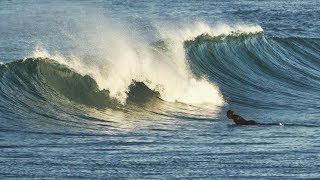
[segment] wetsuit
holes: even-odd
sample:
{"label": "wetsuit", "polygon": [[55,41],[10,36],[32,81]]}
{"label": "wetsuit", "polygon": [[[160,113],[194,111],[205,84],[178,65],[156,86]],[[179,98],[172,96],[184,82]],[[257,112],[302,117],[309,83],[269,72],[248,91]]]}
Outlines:
{"label": "wetsuit", "polygon": [[246,121],[248,120],[246,120],[240,116],[235,114],[235,115],[232,116],[232,118],[236,124],[237,125],[259,125],[256,121],[252,120]]}

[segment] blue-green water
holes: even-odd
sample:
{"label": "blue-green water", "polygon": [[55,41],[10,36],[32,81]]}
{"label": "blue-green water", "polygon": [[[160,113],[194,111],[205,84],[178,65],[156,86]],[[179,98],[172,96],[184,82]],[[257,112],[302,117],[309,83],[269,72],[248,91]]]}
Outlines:
{"label": "blue-green water", "polygon": [[[231,178],[268,179],[320,178],[319,134],[320,100],[320,66],[319,1],[175,1],[95,1],[91,0],[75,1],[42,1],[2,0],[0,4],[0,178],[109,179],[169,179],[176,178],[227,179]],[[285,126],[236,126],[225,116],[227,109],[232,109],[245,118],[267,123],[282,122]]]}

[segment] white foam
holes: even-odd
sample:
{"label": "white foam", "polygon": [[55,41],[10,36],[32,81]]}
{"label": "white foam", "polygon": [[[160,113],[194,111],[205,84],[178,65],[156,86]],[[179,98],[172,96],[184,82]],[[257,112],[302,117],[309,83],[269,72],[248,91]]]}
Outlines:
{"label": "white foam", "polygon": [[221,24],[216,27],[211,27],[204,23],[196,23],[188,27],[175,29],[164,26],[158,29],[160,35],[169,45],[169,52],[156,53],[147,41],[138,38],[140,34],[133,32],[124,32],[125,26],[115,26],[103,18],[94,16],[94,19],[85,19],[82,16],[77,34],[83,34],[79,40],[75,42],[78,48],[70,54],[67,58],[57,53],[50,53],[43,48],[37,47],[33,53],[33,57],[48,57],[68,66],[82,74],[87,74],[93,77],[97,82],[100,88],[109,90],[111,96],[115,97],[124,104],[127,97],[128,86],[132,83],[132,80],[144,82],[149,88],[160,92],[162,98],[167,101],[176,101],[193,104],[206,103],[221,105],[225,102],[217,86],[204,78],[200,79],[195,78],[191,72],[185,56],[185,51],[183,47],[184,41],[194,38],[204,33],[214,36],[225,34],[229,34],[235,31],[240,31],[246,33],[252,33],[262,31],[261,26],[232,26]]}
{"label": "white foam", "polygon": [[210,26],[209,24],[202,22],[195,22],[194,24],[184,25],[179,25],[178,27],[174,27],[174,25],[165,25],[163,24],[157,25],[160,35],[164,38],[166,38],[180,42],[182,41],[191,40],[198,36],[203,34],[207,34],[213,37],[224,35],[225,36],[229,35],[246,34],[254,34],[258,33],[263,32],[263,30],[261,26],[253,24],[234,24],[232,25],[220,22],[213,26]]}

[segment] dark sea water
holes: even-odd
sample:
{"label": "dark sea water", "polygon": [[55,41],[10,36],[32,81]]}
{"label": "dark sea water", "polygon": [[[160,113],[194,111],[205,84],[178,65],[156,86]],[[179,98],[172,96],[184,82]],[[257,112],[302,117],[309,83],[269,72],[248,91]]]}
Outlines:
{"label": "dark sea water", "polygon": [[[320,178],[320,30],[320,4],[319,0],[299,1],[251,1],[247,0],[227,1],[188,0],[184,1],[147,1],[59,0],[55,1],[43,0],[0,0],[0,178],[49,179],[248,179],[291,179]],[[237,126],[226,118],[226,111],[230,109],[247,119],[253,119],[261,123],[271,123],[282,122],[284,126]]]}

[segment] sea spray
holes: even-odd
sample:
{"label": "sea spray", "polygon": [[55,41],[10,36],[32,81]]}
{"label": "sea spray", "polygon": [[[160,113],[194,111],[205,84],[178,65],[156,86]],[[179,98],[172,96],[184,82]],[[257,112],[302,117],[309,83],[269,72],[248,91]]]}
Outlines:
{"label": "sea spray", "polygon": [[205,79],[205,77],[200,79],[194,77],[188,67],[183,48],[183,41],[179,41],[172,44],[173,39],[165,39],[169,45],[169,49],[166,51],[155,50],[155,47],[145,40],[141,38],[136,37],[140,35],[135,32],[126,32],[122,26],[112,24],[106,18],[102,20],[92,20],[90,15],[86,19],[82,18],[82,21],[77,21],[78,34],[84,33],[78,41],[74,41],[76,49],[71,52],[67,55],[63,55],[57,51],[50,52],[41,46],[36,47],[32,55],[34,57],[44,57],[56,60],[60,63],[68,66],[83,75],[89,75],[95,79],[100,89],[105,89],[109,90],[111,96],[117,98],[120,102],[125,103],[129,86],[134,81],[138,81],[143,82],[151,89],[159,92],[163,100],[172,102],[176,101],[193,104],[206,103],[221,105],[224,103],[223,97],[216,86]]}
{"label": "sea spray", "polygon": [[[215,36],[237,32],[246,33],[253,33],[262,31],[261,26],[241,26],[233,27],[226,25],[220,25],[215,29],[204,23],[196,23],[192,27],[184,28],[180,31],[168,27],[158,28],[159,33],[165,44],[168,45],[168,49],[164,51],[157,50],[148,42],[141,38],[132,37],[133,34],[138,37],[137,33],[128,33],[118,26],[114,26],[106,21],[101,22],[85,20],[86,26],[81,26],[80,32],[86,33],[78,43],[77,47],[81,47],[80,50],[87,46],[88,48],[84,51],[90,53],[90,55],[78,55],[82,53],[73,53],[66,57],[56,52],[51,54],[43,48],[37,47],[33,53],[33,57],[46,57],[57,60],[58,62],[66,65],[84,75],[86,74],[92,76],[97,82],[100,88],[109,90],[111,96],[116,98],[124,104],[127,97],[128,88],[133,80],[143,82],[151,89],[160,93],[162,99],[172,102],[176,101],[193,104],[209,103],[211,104],[222,105],[224,101],[218,87],[208,81],[205,77],[200,78],[195,78],[190,70],[183,45],[186,40],[192,39],[202,34],[206,33]],[[81,43],[86,42],[86,46]]]}

